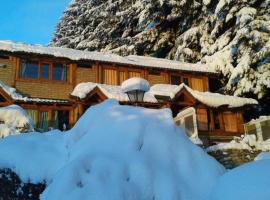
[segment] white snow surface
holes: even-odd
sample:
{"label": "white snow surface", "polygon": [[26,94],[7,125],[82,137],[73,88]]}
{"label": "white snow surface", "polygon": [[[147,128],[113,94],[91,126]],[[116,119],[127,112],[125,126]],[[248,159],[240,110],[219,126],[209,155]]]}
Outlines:
{"label": "white snow surface", "polygon": [[252,162],[241,166],[229,171],[222,176],[220,178],[213,190],[210,200],[270,200],[270,192],[269,188],[270,182],[270,175],[269,171],[270,165],[270,159],[266,159]]}
{"label": "white snow surface", "polygon": [[4,137],[8,136],[12,134],[18,134],[23,131],[23,130],[27,132],[32,131],[34,130],[34,126],[32,121],[24,109],[17,105],[9,105],[11,106],[4,107],[0,107],[0,137]]}
{"label": "white snow surface", "polygon": [[63,199],[68,200],[91,199],[131,200],[155,199],[166,200],[170,199],[193,200],[208,199],[210,193],[217,180],[225,171],[224,167],[207,154],[200,148],[192,143],[175,125],[169,109],[156,110],[127,106],[121,106],[114,100],[108,100],[103,103],[89,108],[72,129],[64,134],[53,132],[42,134],[36,133],[9,137],[0,141],[0,168],[11,167],[24,181],[37,182],[47,180],[48,186],[41,196],[41,200],[48,200]]}
{"label": "white snow surface", "polygon": [[256,135],[242,135],[242,137],[235,137],[233,140],[228,143],[220,143],[216,145],[211,146],[206,149],[207,151],[208,152],[220,150],[235,149],[242,149],[253,150],[270,151],[270,139],[269,139],[265,141],[258,141]]}
{"label": "white snow surface", "polygon": [[254,160],[259,160],[270,159],[270,152],[263,152],[259,154]]}
{"label": "white snow surface", "polygon": [[127,92],[136,90],[140,90],[146,92],[150,89],[150,85],[148,81],[144,79],[138,77],[135,77],[128,79],[124,81],[121,85],[121,90],[122,88],[123,92]]}
{"label": "white snow surface", "polygon": [[[151,86],[149,91],[145,93],[144,100],[146,102],[150,102],[154,103],[159,101],[155,97],[156,95],[163,96],[167,96],[173,99],[178,92],[185,89],[196,99],[200,102],[210,107],[218,107],[226,105],[230,108],[239,107],[246,105],[259,104],[255,99],[238,97],[208,92],[201,92],[194,90],[182,83],[178,86],[176,85],[162,84],[158,84]],[[127,95],[120,86],[93,83],[91,82],[87,82],[85,83],[79,83],[74,89],[71,95],[82,99],[86,97],[88,93],[92,91],[97,86],[108,98],[112,98],[121,101],[130,101]]]}
{"label": "white snow surface", "polygon": [[93,51],[88,51],[76,50],[67,48],[55,47],[48,47],[40,45],[34,45],[10,41],[6,41],[0,40],[0,50],[8,52],[28,53],[33,54],[47,55],[56,57],[61,58],[67,58],[74,61],[83,60],[97,61],[118,63],[121,64],[137,66],[142,67],[161,68],[178,70],[185,71],[192,71],[204,73],[217,73],[214,68],[212,68],[203,64],[195,64],[187,63],[165,59],[154,58],[150,57],[142,56],[135,56],[135,55],[124,57],[115,54],[105,53]]}
{"label": "white snow surface", "polygon": [[[71,94],[71,95],[79,98],[82,99],[86,98],[88,93],[89,93],[96,88],[98,88],[106,97],[111,99],[115,99],[119,101],[125,102],[129,101],[128,95],[122,90],[121,86],[110,85],[94,83],[92,82],[86,82],[82,83],[79,83],[74,89]],[[157,101],[154,96],[146,92],[144,96],[144,102],[147,102],[156,103]]]}

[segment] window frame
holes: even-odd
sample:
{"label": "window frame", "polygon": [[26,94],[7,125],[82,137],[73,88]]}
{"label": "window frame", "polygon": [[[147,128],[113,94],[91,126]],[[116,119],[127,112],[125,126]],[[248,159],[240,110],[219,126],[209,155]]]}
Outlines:
{"label": "window frame", "polygon": [[[44,60],[39,60],[24,59],[20,59],[19,63],[18,61],[17,74],[17,80],[24,81],[30,81],[47,82],[51,82],[64,83],[68,83],[69,81],[69,77],[68,73],[70,69],[70,65],[65,62],[61,62]],[[26,60],[26,62],[37,62],[38,64],[38,74],[37,78],[29,78],[21,76],[21,74],[22,64],[24,60]],[[64,80],[54,80],[53,77],[53,65],[56,64],[66,65],[66,79]],[[42,78],[42,64],[49,65],[49,71],[48,78]]]}
{"label": "window frame", "polygon": [[[172,82],[172,76],[178,77],[180,78],[180,82],[181,82],[179,85],[183,83],[188,86],[190,87],[191,83],[190,85],[190,76],[186,75],[188,74],[184,74],[180,73],[182,74],[178,73],[170,73],[169,76],[169,84],[173,85]],[[186,84],[184,80],[187,80],[188,85]]]}

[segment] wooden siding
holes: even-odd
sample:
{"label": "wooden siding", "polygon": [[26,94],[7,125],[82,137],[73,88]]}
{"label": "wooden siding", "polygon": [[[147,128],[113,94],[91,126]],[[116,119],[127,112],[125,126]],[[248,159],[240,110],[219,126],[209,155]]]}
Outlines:
{"label": "wooden siding", "polygon": [[0,67],[0,80],[4,82],[6,84],[10,86],[14,86],[15,76],[15,72],[17,59],[13,57],[10,56],[9,59],[4,59],[0,58],[0,63],[1,65],[5,65],[5,67]]}
{"label": "wooden siding", "polygon": [[208,120],[207,113],[207,109],[199,108],[198,108],[196,112],[197,112],[197,113],[198,129],[201,130],[206,131],[204,130],[208,130]]}
{"label": "wooden siding", "polygon": [[108,68],[103,68],[103,73],[102,71],[103,79],[103,83],[105,84],[112,85],[116,85],[118,84],[117,71],[116,69]]}
{"label": "wooden siding", "polygon": [[94,67],[90,68],[85,68],[77,67],[76,70],[76,84],[83,82],[97,82],[97,72]]}
{"label": "wooden siding", "polygon": [[203,78],[192,77],[190,78],[191,88],[198,91],[205,91],[204,83]]}
{"label": "wooden siding", "polygon": [[237,132],[238,130],[238,128],[237,123],[238,125],[237,117],[236,113],[228,112],[224,112],[223,115],[223,117],[225,129],[226,132]]}
{"label": "wooden siding", "polygon": [[148,74],[148,80],[150,84],[150,85],[159,84],[166,84],[169,82],[167,82],[165,77],[164,74],[156,75]]}
{"label": "wooden siding", "polygon": [[67,83],[47,82],[28,81],[18,80],[15,85],[18,91],[26,95],[28,95],[32,97],[42,98],[59,99],[69,99],[69,96],[73,89],[72,85]]}

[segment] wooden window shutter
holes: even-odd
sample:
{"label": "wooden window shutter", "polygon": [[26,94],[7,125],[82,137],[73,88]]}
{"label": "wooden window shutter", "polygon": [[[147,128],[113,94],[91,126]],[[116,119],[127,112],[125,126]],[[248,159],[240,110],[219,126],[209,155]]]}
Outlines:
{"label": "wooden window shutter", "polygon": [[199,130],[208,130],[208,125],[207,110],[205,109],[197,109],[197,118],[198,126]]}
{"label": "wooden window shutter", "polygon": [[229,112],[224,112],[223,114],[223,118],[225,127],[225,131],[232,132],[237,132],[238,128],[237,130],[237,118],[235,113]]}
{"label": "wooden window shutter", "polygon": [[106,69],[106,67],[103,71],[103,82],[104,84],[113,85],[117,85],[117,71],[114,69]]}
{"label": "wooden window shutter", "polygon": [[203,79],[199,78],[191,78],[191,86],[193,90],[202,91],[204,91]]}
{"label": "wooden window shutter", "polygon": [[136,77],[142,77],[142,76],[141,72],[131,71],[129,71],[128,74],[129,74],[129,78]]}

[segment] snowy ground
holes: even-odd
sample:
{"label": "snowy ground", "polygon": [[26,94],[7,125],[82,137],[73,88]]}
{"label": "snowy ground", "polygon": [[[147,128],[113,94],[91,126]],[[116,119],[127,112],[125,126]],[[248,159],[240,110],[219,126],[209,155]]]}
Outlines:
{"label": "snowy ground", "polygon": [[115,101],[109,100],[88,110],[80,119],[72,130],[62,134],[56,131],[43,134],[33,133],[8,137],[0,141],[0,166],[10,168],[20,176],[22,180],[37,183],[46,180],[48,187],[42,195],[42,200],[59,199],[100,199],[125,199],[181,199],[192,200],[207,199],[216,181],[226,171],[223,167],[201,149],[192,143],[179,128],[174,125],[170,110],[157,110],[145,109],[127,106],[121,106]]}
{"label": "snowy ground", "polygon": [[[256,199],[256,193],[260,191],[260,200],[270,199],[270,195],[265,188],[269,183],[270,178],[267,172],[270,166],[270,160],[260,160],[245,166],[237,168],[226,173],[225,168],[207,154],[199,147],[193,144],[181,130],[175,126],[170,110],[166,109],[160,110],[155,110],[126,106],[120,106],[115,100],[108,100],[103,103],[90,108],[69,132],[52,131],[44,134],[38,133],[32,133],[20,135],[12,135],[0,141],[0,168],[11,168],[25,182],[39,183],[45,181],[48,186],[41,196],[41,200],[53,200],[57,199],[74,200],[89,199],[108,200],[194,200],[225,199],[244,199],[247,188],[250,199]],[[252,188],[255,182],[261,189]],[[265,159],[266,154],[257,159]],[[234,184],[238,187],[236,192]]]}

